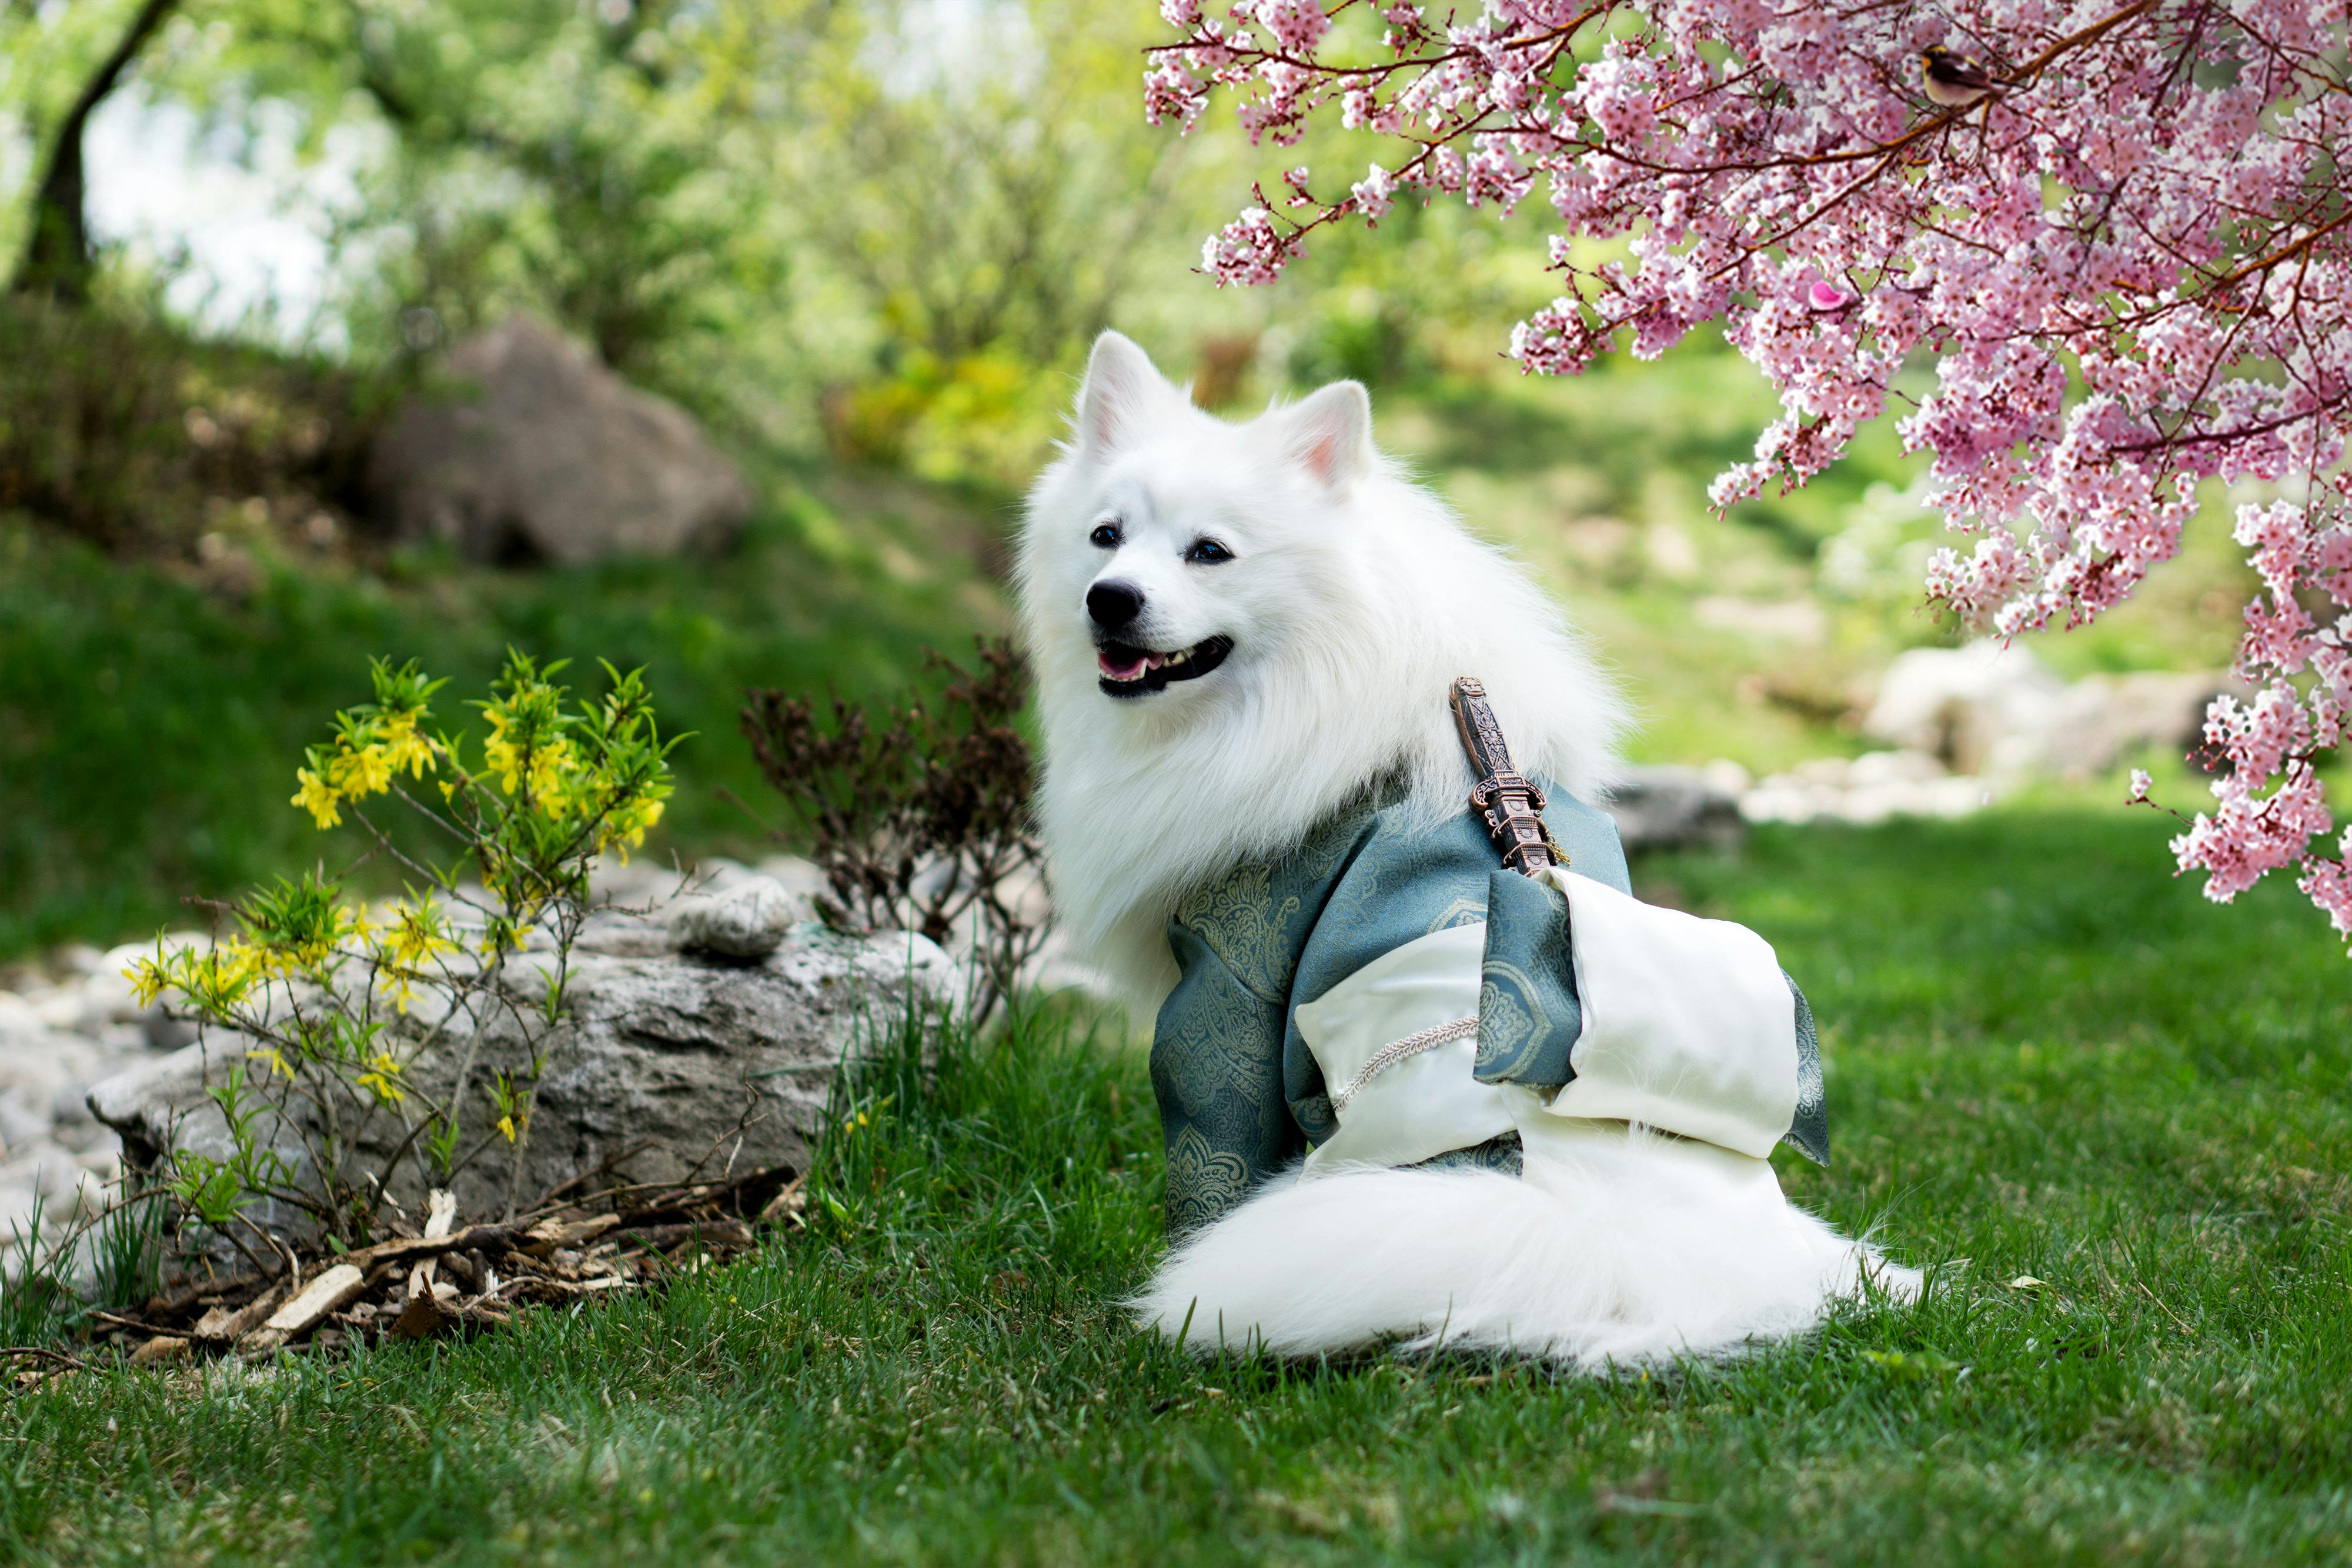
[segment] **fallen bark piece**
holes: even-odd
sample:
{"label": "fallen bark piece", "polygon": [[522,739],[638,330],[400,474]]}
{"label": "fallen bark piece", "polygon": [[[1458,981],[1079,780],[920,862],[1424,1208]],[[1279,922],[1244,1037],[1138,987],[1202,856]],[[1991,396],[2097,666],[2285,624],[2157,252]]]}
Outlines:
{"label": "fallen bark piece", "polygon": [[168,1294],[151,1297],[142,1310],[150,1320],[168,1321],[181,1319],[195,1314],[206,1298],[216,1299],[263,1284],[263,1277],[257,1274],[246,1274],[227,1281],[215,1279],[192,1281]]}
{"label": "fallen bark piece", "polygon": [[805,1178],[803,1175],[790,1179],[761,1209],[758,1217],[761,1224],[788,1224],[797,1226],[803,1224],[806,1203]]}
{"label": "fallen bark piece", "polygon": [[518,1301],[551,1304],[577,1300],[607,1291],[624,1288],[632,1282],[625,1278],[616,1276],[583,1281],[572,1281],[541,1275],[522,1276],[513,1286],[513,1294]]}
{"label": "fallen bark piece", "polygon": [[263,1327],[289,1334],[302,1333],[354,1298],[366,1280],[365,1270],[346,1261],[325,1270],[266,1320]]}
{"label": "fallen bark piece", "polygon": [[268,1318],[261,1327],[239,1337],[239,1349],[254,1353],[273,1350],[319,1325],[327,1317],[356,1298],[367,1282],[366,1271],[346,1261],[323,1271]]}
{"label": "fallen bark piece", "polygon": [[412,1296],[393,1326],[394,1335],[404,1340],[419,1341],[437,1336],[454,1328],[463,1314],[431,1290]]}
{"label": "fallen bark piece", "polygon": [[363,1268],[381,1263],[408,1261],[428,1257],[436,1258],[453,1250],[476,1249],[496,1256],[516,1246],[522,1239],[511,1227],[495,1224],[481,1224],[441,1237],[401,1239],[358,1249],[347,1255],[346,1261]]}
{"label": "fallen bark piece", "polygon": [[796,1166],[782,1165],[753,1171],[731,1180],[656,1189],[624,1189],[625,1194],[639,1195],[635,1201],[621,1205],[618,1194],[606,1195],[616,1206],[625,1228],[682,1222],[716,1207],[738,1214],[750,1214],[773,1201],[773,1195],[793,1188],[803,1177]]}
{"label": "fallen bark piece", "polygon": [[143,1367],[163,1364],[187,1358],[193,1354],[193,1342],[184,1338],[158,1336],[146,1341],[135,1349],[129,1359],[131,1365]]}
{"label": "fallen bark piece", "polygon": [[[427,1218],[423,1231],[422,1239],[439,1240],[448,1237],[454,1228],[457,1207],[454,1194],[447,1189],[436,1188],[429,1192],[426,1205]],[[410,1296],[430,1291],[437,1275],[437,1259],[429,1257],[413,1267],[408,1290]]]}
{"label": "fallen bark piece", "polygon": [[572,1222],[542,1221],[530,1228],[516,1249],[542,1260],[549,1259],[559,1249],[575,1249],[620,1225],[620,1216],[604,1214]]}
{"label": "fallen bark piece", "polygon": [[284,1299],[284,1285],[271,1285],[242,1307],[232,1309],[218,1305],[207,1311],[191,1330],[194,1338],[213,1343],[229,1343],[240,1339],[264,1322]]}
{"label": "fallen bark piece", "polygon": [[439,1267],[455,1281],[463,1294],[470,1295],[479,1294],[484,1286],[483,1274],[488,1262],[477,1254],[453,1250],[440,1257]]}

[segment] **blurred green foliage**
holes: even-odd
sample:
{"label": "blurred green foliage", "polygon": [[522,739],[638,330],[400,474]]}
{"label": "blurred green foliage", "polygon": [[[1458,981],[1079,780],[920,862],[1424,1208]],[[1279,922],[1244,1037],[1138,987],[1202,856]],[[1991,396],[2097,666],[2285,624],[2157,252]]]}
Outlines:
{"label": "blurred green foliage", "polygon": [[83,309],[34,298],[0,298],[0,508],[21,507],[105,548],[194,553],[204,534],[306,527],[323,507],[351,504],[368,430],[400,383],[390,378],[366,378],[323,361],[236,342],[194,341],[158,320],[152,301],[108,297]]}

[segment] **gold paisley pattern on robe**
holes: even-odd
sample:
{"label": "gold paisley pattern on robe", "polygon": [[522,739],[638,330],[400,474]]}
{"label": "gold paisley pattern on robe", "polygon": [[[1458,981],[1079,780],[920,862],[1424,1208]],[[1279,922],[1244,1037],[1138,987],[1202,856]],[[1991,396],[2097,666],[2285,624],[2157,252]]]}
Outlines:
{"label": "gold paisley pattern on robe", "polygon": [[1508,1081],[1523,1061],[1541,1026],[1540,1013],[1533,1003],[1527,977],[1517,971],[1490,962],[1483,974],[1478,1004],[1478,1028],[1473,1073],[1483,1082]]}
{"label": "gold paisley pattern on robe", "polygon": [[1445,1152],[1420,1163],[1412,1168],[1430,1169],[1486,1168],[1516,1178],[1523,1173],[1524,1151],[1520,1134],[1515,1129],[1477,1145]]}
{"label": "gold paisley pattern on robe", "polygon": [[1254,1184],[1247,1165],[1238,1155],[1213,1147],[1195,1126],[1186,1125],[1170,1142],[1167,1154],[1168,1207],[1167,1221],[1171,1238],[1182,1235],[1226,1213],[1243,1201]]}
{"label": "gold paisley pattern on robe", "polygon": [[1422,933],[1426,936],[1465,925],[1482,923],[1488,917],[1485,902],[1467,898],[1458,898],[1438,913]]}
{"label": "gold paisley pattern on robe", "polygon": [[1263,999],[1278,1004],[1286,999],[1292,958],[1287,928],[1302,904],[1296,894],[1275,899],[1272,867],[1263,863],[1246,864],[1187,896],[1177,907],[1175,922],[1196,934],[1236,979]]}
{"label": "gold paisley pattern on robe", "polygon": [[1488,886],[1489,920],[1481,967],[1480,1031],[1473,1074],[1482,1082],[1520,1082],[1534,1086],[1557,1086],[1573,1078],[1572,1052],[1583,1021],[1574,970],[1567,901],[1558,890],[1507,870],[1494,873]]}

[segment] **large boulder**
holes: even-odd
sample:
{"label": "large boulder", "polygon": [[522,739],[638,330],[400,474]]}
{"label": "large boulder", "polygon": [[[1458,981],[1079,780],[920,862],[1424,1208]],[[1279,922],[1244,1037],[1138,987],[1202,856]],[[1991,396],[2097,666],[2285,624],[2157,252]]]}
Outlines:
{"label": "large boulder", "polygon": [[[571,1018],[545,1039],[546,1061],[518,1171],[485,1106],[492,1074],[523,1071],[526,1045],[511,1019],[494,1023],[469,1053],[460,1038],[426,1047],[409,1072],[418,1095],[445,1101],[461,1067],[468,1073],[463,1146],[488,1136],[480,1156],[454,1184],[461,1215],[490,1218],[505,1211],[510,1191],[527,1205],[562,1184],[619,1164],[633,1181],[667,1182],[789,1165],[803,1169],[837,1067],[952,998],[952,963],[932,944],[902,932],[854,939],[803,923],[756,963],[691,953],[574,953],[565,997]],[[217,1156],[228,1147],[222,1114],[205,1092],[252,1044],[236,1034],[215,1030],[167,1058],[100,1083],[88,1095],[90,1113],[121,1135],[125,1161],[152,1169],[182,1147]],[[352,1170],[382,1170],[404,1135],[393,1116],[377,1114],[357,1134]],[[511,959],[509,993],[525,1002],[539,994],[551,955],[530,951]],[[422,1195],[421,1161],[412,1155],[394,1174],[393,1197],[411,1205]],[[438,1022],[423,992],[399,1026],[420,1039]],[[289,1158],[303,1159],[303,1130],[276,1123],[267,1135]]]}
{"label": "large boulder", "polygon": [[370,460],[369,487],[402,538],[447,539],[470,559],[491,561],[534,558],[573,566],[617,556],[662,556],[720,547],[731,540],[754,507],[754,495],[740,471],[714,449],[692,416],[669,402],[630,386],[580,346],[529,317],[518,316],[455,345],[446,363],[449,377],[477,388],[475,396],[416,400],[376,440]]}

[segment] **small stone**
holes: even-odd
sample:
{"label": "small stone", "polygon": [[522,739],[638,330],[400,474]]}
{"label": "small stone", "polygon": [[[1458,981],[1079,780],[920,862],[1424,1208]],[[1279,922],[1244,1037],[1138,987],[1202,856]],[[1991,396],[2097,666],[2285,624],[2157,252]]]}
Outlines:
{"label": "small stone", "polygon": [[1704,844],[1722,848],[1735,846],[1745,834],[1738,797],[1702,769],[1675,766],[1630,767],[1623,780],[1602,804],[1617,824],[1622,844],[1629,852]]}
{"label": "small stone", "polygon": [[731,957],[753,959],[766,956],[779,946],[801,913],[799,904],[781,883],[766,877],[749,877],[721,893],[684,899],[669,919],[671,943],[682,950],[708,952]]}

